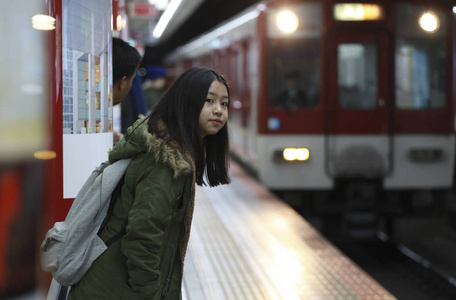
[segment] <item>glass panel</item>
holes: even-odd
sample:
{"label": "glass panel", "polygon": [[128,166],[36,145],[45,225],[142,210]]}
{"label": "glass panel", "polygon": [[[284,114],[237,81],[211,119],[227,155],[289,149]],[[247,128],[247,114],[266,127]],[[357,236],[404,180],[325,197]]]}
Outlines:
{"label": "glass panel", "polygon": [[446,66],[448,62],[446,47],[446,16],[436,11],[432,13],[437,19],[437,30],[432,32],[427,32],[421,28],[419,20],[422,15],[430,10],[422,6],[403,4],[398,4],[396,15],[397,33],[395,53],[395,86],[396,106],[401,109],[416,109],[441,108],[445,106],[446,92]]}
{"label": "glass panel", "polygon": [[356,109],[371,109],[375,108],[378,96],[377,89],[378,84],[377,73],[377,45],[370,43],[348,43],[338,45],[338,86],[339,104],[341,108]]}
{"label": "glass panel", "polygon": [[270,63],[269,76],[269,102],[272,107],[293,109],[307,107],[315,107],[318,103],[320,76],[319,39],[308,39],[306,40],[274,40],[270,41],[270,55],[269,59]]}
{"label": "glass panel", "polygon": [[276,23],[277,17],[282,10],[278,9],[272,9],[268,14],[268,32],[269,40],[268,49],[269,71],[269,103],[272,107],[292,109],[318,106],[320,79],[320,43],[322,15],[321,3],[312,3],[310,4],[291,6],[287,7],[297,16],[298,24],[296,31],[287,34],[279,30]]}
{"label": "glass panel", "polygon": [[[0,87],[0,165],[5,168],[0,169],[0,176],[13,170],[14,164],[18,162],[18,174],[26,174],[32,169],[40,172],[45,165],[38,164],[33,155],[35,151],[49,148],[48,139],[50,131],[48,119],[50,111],[49,90],[50,85],[49,80],[56,80],[50,77],[48,70],[53,67],[50,53],[51,46],[49,42],[52,31],[37,30],[32,27],[32,16],[45,11],[44,1],[14,0],[16,1],[0,1],[0,9],[3,13],[0,19],[1,36],[3,41],[0,45]],[[2,271],[11,270],[15,274],[9,274],[3,279],[0,286],[11,287],[11,291],[19,292],[21,280],[17,278],[21,272],[18,264],[15,269],[1,268]],[[23,179],[21,175],[19,181],[25,192],[20,194],[19,201],[26,201],[35,181],[40,182],[34,175],[32,180]],[[33,268],[24,262],[24,271],[29,272],[30,278],[34,278]],[[9,187],[5,184],[5,189],[0,189],[0,194],[5,195],[5,200],[9,201],[6,192]],[[41,203],[41,195],[34,197],[29,197],[37,204]],[[23,254],[12,252],[14,258],[19,260]],[[8,205],[2,207],[3,212],[8,212]],[[32,212],[24,208],[24,215]],[[5,244],[6,248],[1,249],[7,251],[9,246]],[[24,163],[31,161],[30,165]]]}
{"label": "glass panel", "polygon": [[63,0],[63,51],[63,134],[99,133],[112,131],[112,109],[111,88],[112,83],[110,61],[110,50],[108,46],[111,39],[111,1],[106,0],[92,2],[76,0]]}

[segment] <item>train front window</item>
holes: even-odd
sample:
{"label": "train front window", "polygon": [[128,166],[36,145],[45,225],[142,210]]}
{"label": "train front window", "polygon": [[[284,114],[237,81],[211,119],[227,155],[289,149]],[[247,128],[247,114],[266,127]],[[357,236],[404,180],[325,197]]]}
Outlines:
{"label": "train front window", "polygon": [[338,45],[338,87],[339,103],[340,107],[350,109],[374,109],[376,105],[377,95],[377,45],[370,43],[344,43]]}
{"label": "train front window", "polygon": [[[271,9],[268,13],[268,85],[269,103],[271,107],[287,109],[308,108],[317,107],[319,100],[320,74],[320,49],[322,12],[321,3],[308,3],[302,5],[288,6],[286,10],[281,8]],[[292,23],[280,24],[276,22],[280,20],[280,16],[286,13],[294,18]]]}
{"label": "train front window", "polygon": [[269,85],[269,102],[272,107],[291,109],[309,107],[315,107],[318,103],[318,93],[320,78],[319,73],[319,40],[271,40],[269,46],[270,52]]}
{"label": "train front window", "polygon": [[[445,15],[436,11],[432,11],[423,6],[404,4],[397,4],[396,9],[396,14],[397,34],[395,50],[395,86],[396,106],[401,109],[429,109],[445,107],[446,91],[447,88],[446,83],[447,79],[446,74],[448,59],[446,43],[446,34],[447,20]],[[424,20],[431,18],[430,22],[424,22]]]}

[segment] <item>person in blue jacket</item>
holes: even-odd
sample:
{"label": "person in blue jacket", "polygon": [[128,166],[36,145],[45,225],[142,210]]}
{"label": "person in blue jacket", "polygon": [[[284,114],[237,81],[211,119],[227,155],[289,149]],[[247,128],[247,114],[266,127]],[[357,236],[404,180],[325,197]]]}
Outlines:
{"label": "person in blue jacket", "polygon": [[142,87],[142,80],[138,70],[132,82],[131,88],[128,94],[122,102],[121,105],[121,131],[124,135],[126,131],[140,116],[147,116],[149,112],[146,102],[144,91]]}

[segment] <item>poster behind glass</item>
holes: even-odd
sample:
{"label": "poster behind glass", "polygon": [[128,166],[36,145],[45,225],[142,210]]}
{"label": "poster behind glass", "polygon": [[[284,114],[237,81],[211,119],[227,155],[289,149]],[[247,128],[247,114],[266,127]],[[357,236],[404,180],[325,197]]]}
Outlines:
{"label": "poster behind glass", "polygon": [[62,68],[63,98],[63,134],[84,134],[112,132],[112,102],[111,95],[112,85],[111,74],[112,70],[111,63],[111,55],[109,45],[111,38],[111,1],[99,1],[63,0],[63,47],[62,52],[63,64]]}

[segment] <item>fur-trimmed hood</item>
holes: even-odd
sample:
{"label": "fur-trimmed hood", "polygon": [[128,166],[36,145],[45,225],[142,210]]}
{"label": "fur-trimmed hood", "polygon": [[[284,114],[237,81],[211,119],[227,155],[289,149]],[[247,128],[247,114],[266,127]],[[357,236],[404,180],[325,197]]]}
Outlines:
{"label": "fur-trimmed hood", "polygon": [[121,159],[133,157],[142,153],[150,153],[154,155],[157,162],[161,162],[171,167],[174,171],[174,176],[176,179],[179,175],[191,173],[193,162],[189,153],[182,153],[179,145],[167,142],[148,132],[147,119],[139,119],[132,126],[128,128],[124,138],[120,140],[110,152],[109,155],[109,159],[111,163]]}

